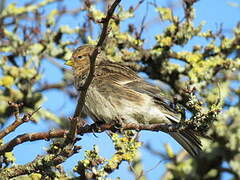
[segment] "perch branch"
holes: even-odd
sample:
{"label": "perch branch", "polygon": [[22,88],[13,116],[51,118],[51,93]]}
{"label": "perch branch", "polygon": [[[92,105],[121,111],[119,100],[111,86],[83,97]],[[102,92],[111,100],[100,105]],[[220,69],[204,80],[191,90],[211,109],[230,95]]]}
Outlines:
{"label": "perch branch", "polygon": [[[61,129],[57,130],[52,130],[47,132],[43,132],[27,134],[23,134],[16,137],[7,143],[1,146],[0,147],[0,155],[6,152],[9,152],[13,150],[16,145],[22,144],[29,141],[44,140],[49,140],[55,138],[61,138],[66,137],[66,136],[69,132],[70,131],[64,129]],[[172,125],[166,124],[155,124],[149,125],[139,124],[135,124],[131,123],[133,124],[123,124],[121,128],[121,130],[135,130],[139,131],[144,130],[155,131],[172,132],[181,131],[181,128],[176,124],[177,125],[170,124]],[[97,126],[94,124],[90,125],[86,125],[77,129],[77,134],[95,133],[99,133],[103,132],[107,130],[116,131],[116,124],[107,124],[97,125]]]}

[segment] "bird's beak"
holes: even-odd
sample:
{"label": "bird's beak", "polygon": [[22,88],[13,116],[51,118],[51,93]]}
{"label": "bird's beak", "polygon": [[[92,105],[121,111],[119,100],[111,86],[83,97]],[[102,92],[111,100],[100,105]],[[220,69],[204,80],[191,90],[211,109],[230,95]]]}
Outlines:
{"label": "bird's beak", "polygon": [[74,65],[72,64],[74,64],[72,60],[70,59],[71,60],[67,60],[65,63],[65,65],[72,66]]}

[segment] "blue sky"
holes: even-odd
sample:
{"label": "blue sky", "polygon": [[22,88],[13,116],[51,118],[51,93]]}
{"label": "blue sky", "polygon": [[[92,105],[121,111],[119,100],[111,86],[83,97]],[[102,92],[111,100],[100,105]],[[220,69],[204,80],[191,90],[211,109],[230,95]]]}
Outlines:
{"label": "blue sky", "polygon": [[[204,20],[206,23],[203,30],[212,29],[210,30],[216,31],[222,23],[223,26],[223,31],[228,37],[232,34],[231,29],[235,26],[240,19],[240,8],[238,7],[230,6],[229,3],[236,3],[240,4],[238,0],[201,0],[194,5],[196,9],[196,14],[195,25],[197,25]],[[64,164],[66,171],[70,171],[77,161],[82,159],[83,157],[84,150],[91,149],[95,143],[98,145],[101,153],[104,157],[109,158],[114,153],[113,146],[105,132],[100,134],[97,134],[98,138],[91,134],[85,134],[80,142],[76,143],[84,148],[80,152],[69,159]],[[44,94],[46,97],[43,107],[50,110],[58,115],[70,115],[74,112],[75,102],[69,99],[62,93],[58,91],[49,91]],[[44,154],[44,147],[47,147],[48,142],[42,141],[34,141],[36,142],[25,143],[16,147],[13,152],[17,158],[17,164],[24,164],[34,159],[39,154]],[[164,147],[163,144],[168,143],[173,147],[175,152],[179,151],[181,148],[175,141],[166,134],[162,133],[150,132],[141,132],[141,136],[140,140],[144,143],[149,143],[156,151],[164,151]],[[154,36],[164,29],[165,25],[155,21],[157,14],[153,7],[149,6],[146,22],[151,22],[143,34],[143,36],[146,40],[144,47],[151,48],[155,42]],[[150,179],[155,179],[160,177],[164,171],[164,162],[158,163],[162,159],[153,155],[141,147],[141,155],[143,159],[143,164],[146,171],[154,167],[156,167],[145,175]],[[46,131],[54,126],[45,122],[47,121],[40,121],[38,124],[26,123],[5,138],[5,142],[10,139],[20,134],[26,133]],[[45,60],[43,68],[44,74],[43,80],[52,83],[61,81],[62,76],[60,71],[50,63]],[[130,22],[140,26],[142,18],[145,14],[147,5],[149,1],[146,0],[137,12],[137,16],[121,24],[122,30],[126,29],[126,25]],[[117,171],[109,177],[114,178],[119,176],[123,178],[127,176],[129,180],[135,178],[128,171],[126,167],[127,163],[123,163]],[[176,0],[166,1],[155,1],[162,6],[168,6],[170,3],[176,5],[174,12],[174,14],[183,17],[183,11],[180,2]],[[69,17],[63,18],[60,25],[65,24],[69,25],[71,27],[77,27],[80,22],[81,24],[84,20],[83,16],[76,19]],[[201,39],[195,39],[185,47],[178,49],[181,50],[191,50],[192,45],[204,43]],[[137,3],[139,0],[122,0],[121,5],[126,8]],[[77,7],[79,1],[64,1],[69,8]],[[9,0],[8,3],[15,2],[19,5],[26,1]],[[53,4],[46,9],[47,11],[57,7]],[[66,40],[74,40],[74,37],[68,36]],[[10,124],[14,119],[10,119],[7,124]],[[58,62],[63,64],[63,61]]]}

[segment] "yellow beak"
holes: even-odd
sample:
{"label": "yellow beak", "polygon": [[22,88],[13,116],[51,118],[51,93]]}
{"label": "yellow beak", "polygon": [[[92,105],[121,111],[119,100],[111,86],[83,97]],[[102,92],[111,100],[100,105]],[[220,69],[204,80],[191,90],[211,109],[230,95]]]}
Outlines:
{"label": "yellow beak", "polygon": [[65,63],[65,65],[72,66],[74,65],[74,62],[71,60],[67,60]]}

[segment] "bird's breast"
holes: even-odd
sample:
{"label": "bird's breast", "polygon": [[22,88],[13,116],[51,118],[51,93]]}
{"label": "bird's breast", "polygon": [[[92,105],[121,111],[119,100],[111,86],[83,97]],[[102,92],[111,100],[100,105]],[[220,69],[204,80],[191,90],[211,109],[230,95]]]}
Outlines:
{"label": "bird's breast", "polygon": [[121,123],[134,123],[149,124],[172,123],[167,116],[153,101],[150,97],[144,94],[140,102],[136,99],[123,98],[125,96],[114,96],[114,94],[109,93],[109,96],[104,95],[95,88],[90,85],[89,90],[88,88],[85,104],[86,113],[95,121],[99,121],[109,123],[115,121],[121,121]]}

